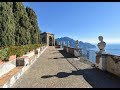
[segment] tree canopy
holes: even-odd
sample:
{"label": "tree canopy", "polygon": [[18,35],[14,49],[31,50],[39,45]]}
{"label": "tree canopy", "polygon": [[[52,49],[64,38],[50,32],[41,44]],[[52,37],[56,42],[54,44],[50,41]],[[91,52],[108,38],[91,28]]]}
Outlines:
{"label": "tree canopy", "polygon": [[0,2],[0,47],[3,46],[16,45],[20,45],[33,44],[40,43],[40,32],[41,32],[38,26],[37,17],[35,13],[32,9],[27,7],[28,8],[25,8],[22,2]]}

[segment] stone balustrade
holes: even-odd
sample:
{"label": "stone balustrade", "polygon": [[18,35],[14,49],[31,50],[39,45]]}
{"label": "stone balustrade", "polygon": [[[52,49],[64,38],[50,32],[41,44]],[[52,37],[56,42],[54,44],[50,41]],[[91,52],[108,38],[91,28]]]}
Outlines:
{"label": "stone balustrade", "polygon": [[80,55],[79,49],[80,51],[80,49],[73,48],[65,46],[63,46],[63,49],[68,53],[69,53],[74,56],[79,57]]}
{"label": "stone balustrade", "polygon": [[113,55],[109,54],[102,54],[100,61],[100,63],[103,63],[101,65],[102,69],[116,75],[120,77],[120,56]]}
{"label": "stone balustrade", "polygon": [[[10,61],[5,62],[1,64],[0,65],[0,77],[7,73],[11,70],[17,66],[26,66],[24,67],[28,66],[34,62],[32,61],[34,61],[39,57],[41,53],[46,47],[47,46],[43,46],[39,48],[38,48],[35,50],[29,52],[21,57],[15,58],[11,58]],[[35,52],[36,50],[37,52],[38,53]]]}
{"label": "stone balustrade", "polygon": [[[96,63],[95,63],[98,68],[104,71],[107,71],[118,76],[120,76],[120,56],[112,55],[105,53],[107,54],[104,54],[100,55],[100,56],[96,54],[96,59]],[[72,55],[77,56],[75,57],[80,57],[81,56],[80,51],[80,49],[73,48],[65,46],[64,45],[63,50],[64,50],[68,53],[70,53]],[[97,62],[98,58],[99,60],[99,62]]]}
{"label": "stone balustrade", "polygon": [[[0,65],[0,75],[1,79],[4,74],[5,76],[5,74],[10,72],[10,69],[12,72],[12,69],[16,68],[14,67],[19,68],[17,67],[21,68],[21,69],[12,76],[5,81],[6,82],[1,85],[0,84],[0,88],[10,88],[16,81],[17,80],[18,80],[21,75],[33,64],[42,53],[46,50],[47,46],[43,46],[41,47],[37,49],[36,49],[38,53],[35,53],[35,49],[34,52],[30,52],[25,55],[24,55],[21,57],[17,58],[14,60],[9,61]],[[22,65],[22,68],[21,67]]]}
{"label": "stone balustrade", "polygon": [[31,51],[28,53],[24,55],[23,56],[16,59],[16,63],[17,65],[15,66],[25,66],[29,65],[35,60],[38,58],[39,58],[41,51],[43,51],[44,50],[46,46],[41,46],[43,47],[38,48],[35,50]]}
{"label": "stone balustrade", "polygon": [[2,64],[0,64],[0,77],[5,74],[11,70],[16,67],[16,60],[11,60],[9,61],[8,61]]}

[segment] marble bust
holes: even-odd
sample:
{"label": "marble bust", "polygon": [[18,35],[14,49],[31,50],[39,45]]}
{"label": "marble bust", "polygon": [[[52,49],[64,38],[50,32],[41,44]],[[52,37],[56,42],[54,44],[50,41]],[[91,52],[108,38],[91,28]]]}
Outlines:
{"label": "marble bust", "polygon": [[101,53],[105,52],[104,47],[105,49],[106,44],[103,40],[103,38],[104,37],[100,36],[98,38],[100,42],[97,44],[97,45],[99,49],[99,53]]}

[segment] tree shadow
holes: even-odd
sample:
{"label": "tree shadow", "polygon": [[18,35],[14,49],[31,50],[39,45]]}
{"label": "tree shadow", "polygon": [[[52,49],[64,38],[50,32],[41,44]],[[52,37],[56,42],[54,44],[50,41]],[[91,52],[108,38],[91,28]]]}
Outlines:
{"label": "tree shadow", "polygon": [[64,59],[64,57],[55,57],[53,58],[47,58],[50,59]]}
{"label": "tree shadow", "polygon": [[81,70],[73,71],[70,73],[64,72],[60,72],[55,75],[47,75],[40,77],[44,79],[45,79],[53,77],[61,78],[65,78],[72,75],[82,75],[87,82],[94,88],[120,88],[120,78],[108,73],[107,73],[95,68],[90,68],[92,69],[85,69]]}

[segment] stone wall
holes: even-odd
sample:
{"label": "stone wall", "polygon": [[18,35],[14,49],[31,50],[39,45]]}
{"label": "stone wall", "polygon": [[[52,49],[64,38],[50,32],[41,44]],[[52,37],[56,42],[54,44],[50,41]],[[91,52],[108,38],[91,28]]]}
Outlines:
{"label": "stone wall", "polygon": [[64,45],[63,50],[67,52],[67,53],[71,53],[70,54],[75,56],[78,57],[80,56],[79,49],[69,47],[65,46]]}
{"label": "stone wall", "polygon": [[[29,52],[32,54],[26,54],[27,56],[24,55],[24,56],[20,58],[24,58],[24,63],[26,64],[22,65],[23,66],[17,73],[7,80],[6,81],[6,82],[2,84],[4,85],[0,85],[0,88],[10,88],[16,81],[17,80],[18,80],[21,75],[37,60],[37,57],[38,59],[40,55],[47,49],[47,46],[41,46],[43,47],[36,49],[38,50],[38,54],[39,56],[36,56],[34,51],[34,55],[33,56],[33,52]],[[16,67],[16,60],[13,60],[2,64],[1,66],[0,64],[0,76],[1,76],[10,71],[9,69]]]}
{"label": "stone wall", "polygon": [[60,45],[56,46],[54,47],[56,48],[60,48]]}
{"label": "stone wall", "polygon": [[107,71],[111,73],[120,77],[120,56],[113,55],[107,54],[102,54],[102,55],[98,57],[98,54],[96,57],[96,63],[99,69],[104,70],[102,71]]}
{"label": "stone wall", "polygon": [[5,74],[11,70],[16,67],[16,60],[12,60],[7,62],[6,62],[2,64],[0,64],[0,77]]}
{"label": "stone wall", "polygon": [[[99,62],[97,62],[98,68],[104,71],[107,71],[118,76],[120,76],[120,56],[118,56],[107,54],[102,54],[100,57],[96,56],[96,62],[98,58],[99,60]],[[71,47],[64,46],[64,48],[63,48],[66,52],[71,54],[75,56],[76,56],[75,53],[76,48],[75,50],[75,48],[71,48]],[[79,52],[78,52],[79,55],[77,55],[79,58],[80,54]]]}
{"label": "stone wall", "polygon": [[67,51],[67,47],[65,46],[62,48],[66,51]]}
{"label": "stone wall", "polygon": [[111,73],[116,74],[114,75],[120,76],[120,57],[119,56],[111,55],[106,55],[106,70]]}
{"label": "stone wall", "polygon": [[70,54],[74,55],[74,48],[67,48],[70,50],[68,50]]}

